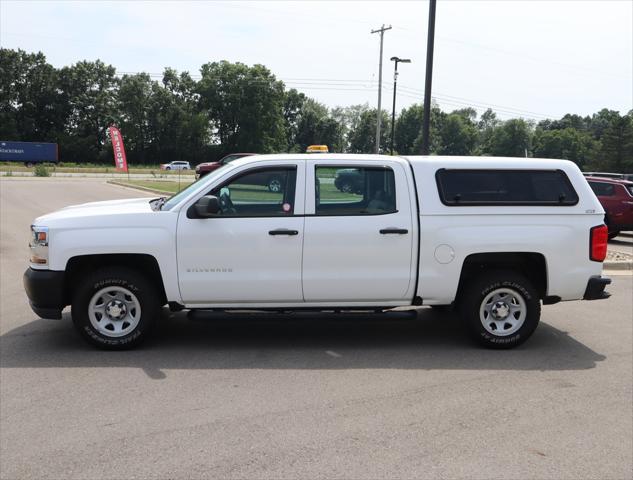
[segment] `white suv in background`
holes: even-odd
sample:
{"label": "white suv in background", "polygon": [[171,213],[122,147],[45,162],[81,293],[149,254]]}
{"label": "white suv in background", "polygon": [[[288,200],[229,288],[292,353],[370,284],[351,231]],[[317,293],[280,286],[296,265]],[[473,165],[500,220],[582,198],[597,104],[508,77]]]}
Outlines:
{"label": "white suv in background", "polygon": [[161,170],[190,170],[191,168],[190,163],[187,161],[175,161],[165,164],[161,164],[160,167]]}

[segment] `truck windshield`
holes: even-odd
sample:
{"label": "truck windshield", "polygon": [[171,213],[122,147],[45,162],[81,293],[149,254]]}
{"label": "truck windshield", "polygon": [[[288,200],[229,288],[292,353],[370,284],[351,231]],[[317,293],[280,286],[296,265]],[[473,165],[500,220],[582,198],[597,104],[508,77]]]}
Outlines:
{"label": "truck windshield", "polygon": [[205,185],[212,183],[217,177],[224,174],[231,169],[236,168],[228,164],[212,172],[211,172],[174,195],[168,198],[164,203],[161,210],[166,211],[170,210],[192,193],[200,189]]}

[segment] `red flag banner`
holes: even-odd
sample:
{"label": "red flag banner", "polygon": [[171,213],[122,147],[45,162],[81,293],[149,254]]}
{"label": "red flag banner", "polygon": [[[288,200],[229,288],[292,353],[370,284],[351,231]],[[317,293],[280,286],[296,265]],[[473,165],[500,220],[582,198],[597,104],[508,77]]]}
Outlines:
{"label": "red flag banner", "polygon": [[118,128],[114,126],[109,126],[109,132],[112,143],[116,171],[117,170],[128,172],[128,168],[127,163],[122,136]]}

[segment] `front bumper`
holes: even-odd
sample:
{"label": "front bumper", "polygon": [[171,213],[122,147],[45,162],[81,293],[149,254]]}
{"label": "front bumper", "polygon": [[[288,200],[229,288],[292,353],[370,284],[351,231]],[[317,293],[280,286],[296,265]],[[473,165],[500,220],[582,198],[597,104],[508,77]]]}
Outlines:
{"label": "front bumper", "polygon": [[586,289],[583,298],[585,300],[596,300],[605,299],[610,297],[610,293],[604,291],[605,287],[611,283],[611,279],[607,277],[596,276],[592,276],[588,281]]}
{"label": "front bumper", "polygon": [[35,314],[42,318],[55,319],[60,319],[62,310],[65,306],[64,283],[65,271],[37,270],[28,268],[23,275],[24,288],[29,299],[30,305]]}

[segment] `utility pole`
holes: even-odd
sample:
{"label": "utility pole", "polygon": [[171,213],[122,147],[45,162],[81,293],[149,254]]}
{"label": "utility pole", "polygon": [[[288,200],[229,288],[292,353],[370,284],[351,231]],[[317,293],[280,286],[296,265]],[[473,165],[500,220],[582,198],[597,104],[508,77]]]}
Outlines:
{"label": "utility pole", "polygon": [[393,155],[394,151],[394,143],[395,121],[396,97],[397,84],[398,70],[398,63],[411,63],[411,59],[402,59],[396,56],[390,58],[390,60],[395,62],[394,73],[393,99],[392,112],[391,130],[390,145],[390,154]]}
{"label": "utility pole", "polygon": [[387,27],[383,23],[382,28],[370,31],[372,34],[376,33],[380,33],[380,44],[379,67],[379,73],[378,96],[377,117],[376,136],[376,140],[375,153],[379,153],[380,145],[381,116],[381,101],[382,79],[382,66],[383,48],[383,44],[384,32],[391,29],[393,27],[391,25]]}
{"label": "utility pole", "polygon": [[433,62],[434,40],[435,26],[436,4],[436,0],[430,0],[428,26],[427,47],[426,70],[423,120],[422,135],[422,155],[429,155],[430,151],[429,144],[430,114],[431,104],[431,94],[432,74]]}

